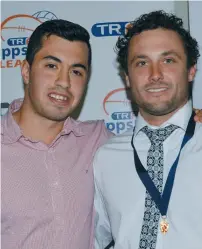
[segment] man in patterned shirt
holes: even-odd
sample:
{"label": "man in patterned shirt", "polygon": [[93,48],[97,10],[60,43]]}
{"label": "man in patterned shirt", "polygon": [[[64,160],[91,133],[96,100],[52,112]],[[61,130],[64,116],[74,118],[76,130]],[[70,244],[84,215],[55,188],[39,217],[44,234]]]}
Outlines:
{"label": "man in patterned shirt", "polygon": [[12,102],[8,112],[2,119],[1,129],[2,155],[1,161],[2,171],[2,208],[1,212],[2,218],[1,228],[2,234],[2,248],[10,249],[92,249],[93,227],[93,198],[94,188],[93,183],[92,160],[96,150],[101,145],[112,135],[105,127],[104,121],[79,122],[69,117],[78,105],[83,95],[87,85],[91,66],[91,47],[88,33],[82,26],[63,20],[54,20],[45,22],[37,27],[30,38],[25,62],[22,67],[22,77],[24,82],[25,92],[24,99],[19,99]]}

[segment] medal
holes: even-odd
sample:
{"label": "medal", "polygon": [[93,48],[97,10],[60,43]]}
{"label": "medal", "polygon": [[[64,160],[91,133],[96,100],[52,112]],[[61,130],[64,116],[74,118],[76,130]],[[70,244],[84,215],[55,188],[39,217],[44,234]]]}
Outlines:
{"label": "medal", "polygon": [[169,224],[167,220],[166,221],[166,216],[162,216],[162,219],[160,223],[160,229],[163,234],[166,234],[167,233],[169,228]]}

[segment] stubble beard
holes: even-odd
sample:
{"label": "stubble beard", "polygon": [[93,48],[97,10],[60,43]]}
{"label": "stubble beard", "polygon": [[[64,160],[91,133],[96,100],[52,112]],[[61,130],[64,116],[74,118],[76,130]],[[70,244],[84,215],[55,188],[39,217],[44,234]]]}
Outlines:
{"label": "stubble beard", "polygon": [[[187,102],[189,98],[188,87],[187,89],[183,89],[185,90],[178,96],[174,95],[171,99],[160,103],[160,101],[155,103],[151,103],[144,101],[139,101],[137,100],[136,102],[139,107],[140,110],[141,108],[144,112],[149,114],[153,116],[163,116],[171,113],[176,111],[177,110]],[[133,92],[133,99],[135,99],[135,95]]]}

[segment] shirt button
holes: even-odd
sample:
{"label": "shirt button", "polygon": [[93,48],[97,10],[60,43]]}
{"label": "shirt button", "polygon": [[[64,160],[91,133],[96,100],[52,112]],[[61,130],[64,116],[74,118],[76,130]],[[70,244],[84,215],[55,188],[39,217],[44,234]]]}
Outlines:
{"label": "shirt button", "polygon": [[58,186],[58,182],[57,181],[53,183],[53,186]]}

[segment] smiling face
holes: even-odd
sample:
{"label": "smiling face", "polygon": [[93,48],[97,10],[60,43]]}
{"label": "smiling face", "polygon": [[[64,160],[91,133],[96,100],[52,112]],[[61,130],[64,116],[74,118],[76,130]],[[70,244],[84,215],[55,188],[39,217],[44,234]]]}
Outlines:
{"label": "smiling face", "polygon": [[138,105],[141,113],[146,118],[153,116],[162,116],[173,113],[187,102],[189,95],[189,82],[193,80],[195,75],[196,70],[195,66],[191,67],[188,71],[187,66],[187,59],[182,41],[177,33],[171,30],[167,30],[158,28],[158,29],[145,31],[131,38],[128,50],[128,74],[126,78],[128,84],[131,88],[133,97]]}
{"label": "smiling face", "polygon": [[46,119],[54,121],[62,121],[66,119],[78,105],[81,99],[87,84],[89,71],[88,64],[88,55],[89,51],[86,43],[78,41],[69,41],[54,35],[51,36],[43,40],[42,48],[36,53],[31,68],[26,60],[22,67],[22,75],[25,86],[25,104],[29,106],[30,111]]}

